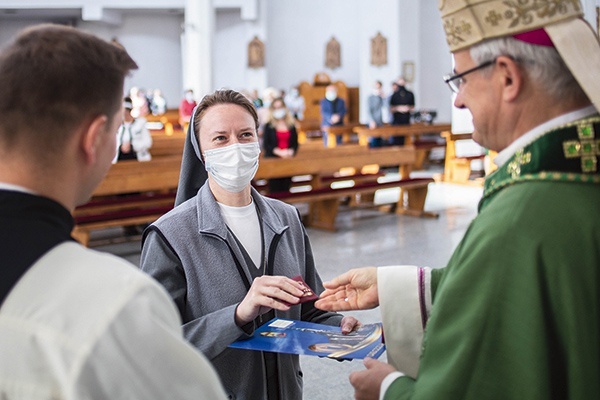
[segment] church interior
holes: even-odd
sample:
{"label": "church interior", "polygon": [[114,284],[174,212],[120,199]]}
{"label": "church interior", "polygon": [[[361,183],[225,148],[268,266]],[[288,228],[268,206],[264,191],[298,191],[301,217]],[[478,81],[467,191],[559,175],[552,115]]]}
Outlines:
{"label": "church interior", "polygon": [[[215,90],[229,88],[265,101],[265,93],[274,88],[282,98],[297,89],[305,105],[297,121],[298,151],[283,174],[273,159],[261,159],[254,186],[268,196],[268,180],[293,175],[289,192],[273,196],[298,207],[310,239],[319,272],[324,282],[354,267],[406,264],[443,268],[476,214],[485,176],[493,169],[493,155],[471,140],[472,129],[469,112],[454,108],[452,94],[441,77],[452,71],[452,60],[439,17],[437,1],[397,0],[132,0],[121,2],[110,0],[49,1],[21,0],[0,3],[0,48],[23,27],[44,22],[64,24],[86,30],[124,47],[140,67],[126,79],[124,96],[130,95],[132,89],[150,94],[159,89],[167,103],[162,113],[146,109],[145,119],[153,140],[148,163],[131,160],[115,163],[89,203],[76,210],[75,236],[92,248],[116,254],[139,266],[142,229],[173,206],[187,124],[180,119],[179,107],[186,90],[192,90],[196,101]],[[354,395],[347,374],[364,368],[360,361],[335,362],[316,357],[303,357],[305,399],[347,399]],[[348,108],[342,125],[322,127],[320,104],[329,85],[335,85]],[[409,125],[394,125],[389,99],[400,76],[414,96]],[[381,81],[384,101],[381,126],[370,130],[369,97],[376,81]],[[388,138],[402,135],[403,145],[371,148],[372,137]],[[366,324],[382,320],[377,309],[355,313]],[[597,18],[594,1],[584,2],[586,18]]]}

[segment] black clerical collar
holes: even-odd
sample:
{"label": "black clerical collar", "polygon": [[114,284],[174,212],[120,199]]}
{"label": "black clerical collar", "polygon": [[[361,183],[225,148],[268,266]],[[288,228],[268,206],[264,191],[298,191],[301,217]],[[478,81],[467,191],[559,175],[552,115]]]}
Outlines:
{"label": "black clerical collar", "polygon": [[48,198],[27,193],[2,189],[0,193],[0,253],[3,259],[0,269],[0,305],[17,282],[37,260],[54,247],[62,242],[75,240],[71,237],[74,222],[70,212],[60,204]]}

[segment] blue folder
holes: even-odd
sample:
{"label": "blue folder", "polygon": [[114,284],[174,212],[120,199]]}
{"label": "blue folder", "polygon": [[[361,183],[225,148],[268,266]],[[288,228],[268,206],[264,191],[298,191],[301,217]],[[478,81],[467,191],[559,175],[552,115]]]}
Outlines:
{"label": "blue folder", "polygon": [[251,338],[237,340],[228,347],[233,348],[303,355],[309,355],[341,359],[362,359],[366,357],[377,358],[386,350],[383,342],[382,327],[381,323],[364,325],[349,334],[342,334],[340,327],[326,325],[308,322],[274,318],[257,329]]}

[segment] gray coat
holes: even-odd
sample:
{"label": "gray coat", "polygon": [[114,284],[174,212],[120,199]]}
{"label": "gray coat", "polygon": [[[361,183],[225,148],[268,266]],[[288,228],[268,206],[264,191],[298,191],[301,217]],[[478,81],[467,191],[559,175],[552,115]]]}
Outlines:
{"label": "gray coat", "polygon": [[[235,324],[234,311],[247,292],[247,285],[252,279],[248,262],[222,218],[217,203],[206,183],[195,197],[183,203],[154,223],[145,233],[140,267],[163,284],[177,305],[182,316],[184,333],[187,339],[210,359],[220,376],[227,393],[234,399],[266,399],[266,379],[262,352],[227,348],[229,344],[241,337],[246,337],[269,318],[260,318],[242,329]],[[309,241],[296,209],[288,204],[262,196],[252,188],[252,196],[259,212],[264,241],[263,258],[274,275],[293,276],[302,275],[309,286],[319,294],[323,289],[321,280],[316,270]],[[298,356],[279,353],[276,357],[279,377],[279,399],[302,399],[302,375]],[[327,313],[314,308],[313,302],[291,307],[288,312],[275,312],[276,317],[336,325],[340,324],[342,315]],[[240,264],[247,282],[241,276],[235,260]]]}
{"label": "gray coat", "polygon": [[368,97],[369,120],[374,121],[377,126],[383,125],[383,117],[384,99],[380,96],[375,94],[373,94]]}

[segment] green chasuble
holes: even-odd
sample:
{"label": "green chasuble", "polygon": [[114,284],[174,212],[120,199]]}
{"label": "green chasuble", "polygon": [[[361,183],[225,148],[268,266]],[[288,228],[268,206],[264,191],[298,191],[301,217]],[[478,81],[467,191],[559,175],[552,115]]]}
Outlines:
{"label": "green chasuble", "polygon": [[545,399],[600,399],[600,178],[598,160],[600,153],[600,117],[596,116],[554,129],[519,151],[499,169],[486,179],[478,216],[473,221],[446,268],[432,271],[431,286],[433,299],[430,317],[427,322],[417,379],[403,377],[396,379],[386,393],[385,399]]}

